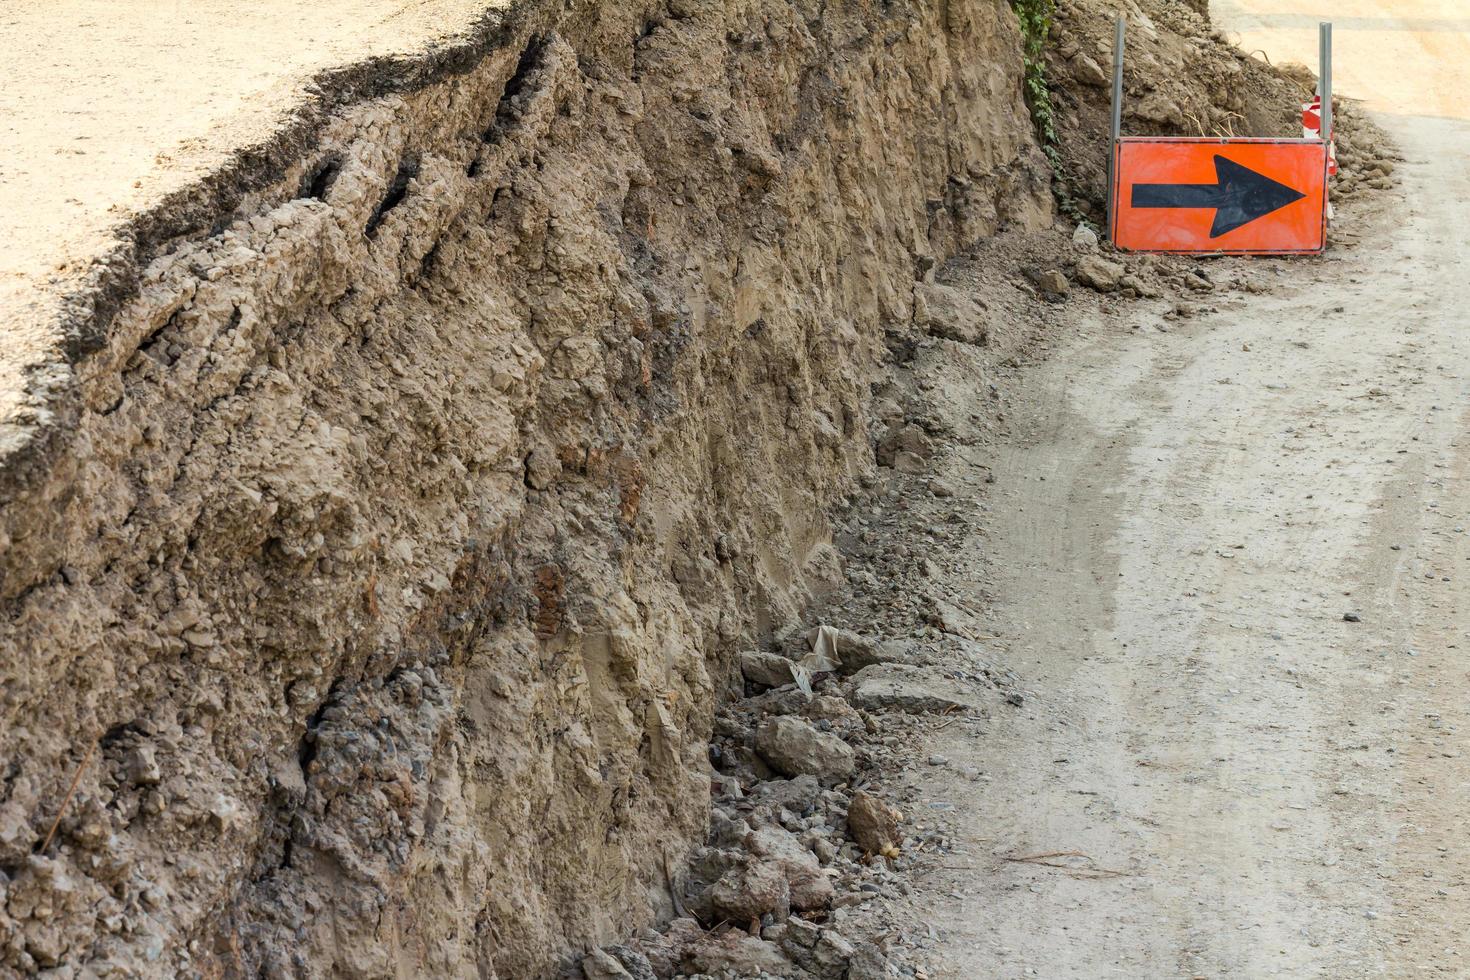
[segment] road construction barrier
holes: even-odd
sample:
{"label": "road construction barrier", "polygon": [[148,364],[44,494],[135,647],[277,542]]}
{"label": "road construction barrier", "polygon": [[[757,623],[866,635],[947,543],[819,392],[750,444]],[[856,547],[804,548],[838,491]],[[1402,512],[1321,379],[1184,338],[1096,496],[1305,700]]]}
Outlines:
{"label": "road construction barrier", "polygon": [[1181,137],[1124,137],[1121,132],[1126,18],[1120,16],[1116,22],[1113,73],[1112,148],[1109,163],[1108,208],[1109,236],[1118,249],[1135,252],[1270,255],[1319,254],[1325,249],[1329,214],[1328,175],[1336,170],[1329,138],[1332,132],[1331,24],[1320,25],[1321,79],[1317,101],[1304,109],[1304,129],[1313,121],[1317,128],[1300,139]]}

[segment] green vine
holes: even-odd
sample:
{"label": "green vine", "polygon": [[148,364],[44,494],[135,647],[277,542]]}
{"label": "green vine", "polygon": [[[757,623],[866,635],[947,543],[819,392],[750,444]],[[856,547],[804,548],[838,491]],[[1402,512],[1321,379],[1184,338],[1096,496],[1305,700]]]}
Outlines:
{"label": "green vine", "polygon": [[1024,94],[1034,124],[1043,146],[1055,146],[1058,142],[1050,91],[1046,76],[1045,50],[1048,41],[1055,8],[1055,0],[1011,0],[1011,4],[1019,19],[1023,40]]}
{"label": "green vine", "polygon": [[1050,35],[1056,0],[1009,0],[1019,19],[1023,42],[1022,50],[1024,71],[1023,80],[1024,95],[1041,147],[1051,166],[1055,178],[1054,187],[1062,212],[1075,221],[1083,218],[1076,205],[1071,181],[1066,174],[1061,157],[1053,103],[1047,78],[1045,54]]}

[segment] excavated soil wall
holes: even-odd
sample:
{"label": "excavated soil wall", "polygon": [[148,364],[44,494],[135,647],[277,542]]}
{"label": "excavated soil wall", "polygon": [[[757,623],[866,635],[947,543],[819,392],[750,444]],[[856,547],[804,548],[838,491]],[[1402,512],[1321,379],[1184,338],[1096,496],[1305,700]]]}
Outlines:
{"label": "excavated soil wall", "polygon": [[891,326],[911,319],[915,281],[966,242],[1051,221],[1049,178],[1021,98],[1020,36],[1005,0],[533,2],[517,5],[484,29],[473,55],[379,80],[379,94],[338,106],[271,173],[239,160],[240,191],[201,233],[147,239],[104,297],[68,307],[93,333],[30,374],[26,443],[0,472],[0,962],[5,972],[133,976],[547,976],[563,958],[669,913],[669,870],[707,830],[710,725],[740,649],[799,623],[802,608],[843,578],[824,514],[873,463],[865,402]]}

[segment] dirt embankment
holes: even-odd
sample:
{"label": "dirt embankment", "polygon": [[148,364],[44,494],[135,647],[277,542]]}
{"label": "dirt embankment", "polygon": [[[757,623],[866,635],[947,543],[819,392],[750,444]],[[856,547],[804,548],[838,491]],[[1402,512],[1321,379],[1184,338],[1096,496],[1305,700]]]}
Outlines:
{"label": "dirt embankment", "polygon": [[736,680],[735,654],[784,630],[842,574],[825,513],[871,467],[866,387],[885,358],[884,328],[913,321],[915,280],[966,242],[1050,222],[1050,188],[1020,95],[1020,44],[1009,8],[992,0],[844,5],[678,0],[668,5],[524,3],[486,29],[479,51],[409,71],[290,142],[274,171],[237,163],[241,193],[170,204],[231,201],[204,232],[170,238],[168,221],[140,222],[141,260],[104,277],[117,288],[69,306],[67,357],[30,373],[0,491],[0,760],[0,960],[8,971],[135,975],[538,976],[568,950],[606,942],[669,912],[669,870],[707,830],[714,704]]}
{"label": "dirt embankment", "polygon": [[[914,364],[938,357],[967,367],[976,426],[1003,418],[995,370],[1075,311],[1128,296],[1191,295],[1184,317],[1229,280],[1194,263],[1115,259],[1053,227],[1051,175],[1023,100],[1022,35],[1005,0],[829,5],[771,0],[556,4],[533,0],[486,20],[475,42],[413,61],[359,65],[321,80],[324,107],[129,226],[138,249],[118,251],[45,330],[68,341],[0,405],[0,960],[6,970],[158,976],[546,976],[577,955],[683,913],[659,944],[661,976],[709,963],[856,976],[851,944],[826,926],[906,868],[920,828],[898,828],[869,778],[902,754],[903,712],[930,705],[816,669],[814,700],[785,682],[793,658],[817,653],[816,610],[844,615],[846,649],[911,653],[913,670],[936,667],[965,712],[1006,695],[986,669],[953,670],[953,604],[925,588],[959,538],[937,526],[924,547],[892,547],[895,513],[954,492],[930,478],[954,436],[925,398]],[[1135,4],[1134,123],[1179,132],[1178,118],[1272,133],[1294,120],[1294,84],[1232,50],[1184,5]],[[1108,5],[1065,0],[1046,56],[1066,178],[1099,201]],[[644,968],[592,953],[583,971]],[[1366,154],[1349,179],[1388,180]]]}

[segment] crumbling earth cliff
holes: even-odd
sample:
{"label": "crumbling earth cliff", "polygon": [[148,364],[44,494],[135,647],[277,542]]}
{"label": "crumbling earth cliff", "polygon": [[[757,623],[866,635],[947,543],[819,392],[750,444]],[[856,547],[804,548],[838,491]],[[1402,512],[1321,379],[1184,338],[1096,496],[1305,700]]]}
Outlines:
{"label": "crumbling earth cliff", "polygon": [[824,4],[770,0],[563,4],[528,0],[492,16],[462,49],[324,78],[321,111],[127,230],[128,242],[94,270],[95,291],[68,304],[53,347],[9,405],[0,482],[0,960],[6,971],[60,975],[540,976],[569,949],[589,949],[668,913],[669,870],[707,830],[710,731],[717,699],[738,680],[737,651],[786,627],[841,574],[824,514],[872,463],[864,404],[888,324],[912,319],[915,280],[966,242],[1051,221],[1050,181],[1022,100],[1016,21],[1001,0]]}

